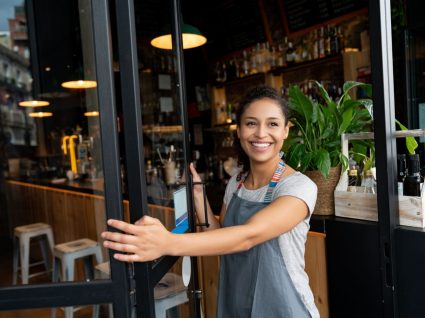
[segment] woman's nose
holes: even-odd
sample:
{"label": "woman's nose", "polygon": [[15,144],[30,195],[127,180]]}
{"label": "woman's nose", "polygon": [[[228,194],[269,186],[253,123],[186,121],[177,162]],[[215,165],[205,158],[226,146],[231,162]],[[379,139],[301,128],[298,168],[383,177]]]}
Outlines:
{"label": "woman's nose", "polygon": [[257,128],[255,132],[256,136],[260,138],[263,137],[265,137],[267,134],[267,127],[264,125],[257,125]]}

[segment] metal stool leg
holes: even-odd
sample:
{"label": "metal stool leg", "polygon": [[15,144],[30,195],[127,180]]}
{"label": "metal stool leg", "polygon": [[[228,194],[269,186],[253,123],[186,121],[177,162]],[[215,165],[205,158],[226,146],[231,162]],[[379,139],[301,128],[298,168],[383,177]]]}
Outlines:
{"label": "metal stool leg", "polygon": [[50,269],[49,254],[49,248],[46,235],[44,235],[40,237],[39,241],[40,249],[42,254],[44,265],[46,272],[50,272],[51,268]]}
{"label": "metal stool leg", "polygon": [[16,285],[17,283],[18,272],[19,262],[19,241],[16,236],[14,236],[13,243],[13,285]]}
{"label": "metal stool leg", "polygon": [[21,237],[19,244],[20,255],[21,275],[22,283],[24,284],[28,284],[29,268],[29,247],[30,241],[29,237],[25,235]]}

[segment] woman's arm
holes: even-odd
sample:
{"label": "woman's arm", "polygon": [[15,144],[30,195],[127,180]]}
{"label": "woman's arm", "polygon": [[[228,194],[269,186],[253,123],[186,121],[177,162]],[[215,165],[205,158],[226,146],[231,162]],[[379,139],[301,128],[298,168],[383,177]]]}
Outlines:
{"label": "woman's arm", "polygon": [[245,251],[259,244],[276,237],[292,229],[308,215],[307,205],[300,199],[290,196],[282,196],[257,213],[242,225],[227,227],[199,233],[174,234],[166,230],[159,220],[145,216],[135,225],[116,220],[108,220],[108,225],[129,234],[124,234],[116,232],[103,232],[101,236],[105,239],[104,247],[130,254],[113,254],[116,259],[129,262],[154,260],[164,255],[185,256],[195,256],[220,255]]}

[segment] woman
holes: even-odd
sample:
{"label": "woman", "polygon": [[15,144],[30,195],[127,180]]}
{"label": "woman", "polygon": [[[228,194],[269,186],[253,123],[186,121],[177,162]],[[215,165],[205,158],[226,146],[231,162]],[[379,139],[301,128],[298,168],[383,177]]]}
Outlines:
{"label": "woman", "polygon": [[[183,234],[173,234],[166,230],[159,220],[145,216],[134,225],[115,220],[109,220],[107,224],[131,235],[109,232],[104,232],[101,236],[105,239],[104,246],[127,254],[118,253],[113,255],[117,260],[129,262],[153,260],[163,255],[188,256],[222,255],[220,270],[219,295],[217,317],[292,317],[296,318],[309,317],[319,317],[304,269],[304,252],[310,217],[316,201],[317,189],[314,183],[304,175],[285,165],[281,157],[282,144],[288,135],[288,110],[285,103],[273,88],[265,87],[257,87],[249,92],[239,105],[237,117],[237,134],[243,151],[241,160],[244,164],[244,171],[231,178],[227,186],[219,222],[215,219],[208,203],[207,206],[210,225],[204,232]],[[194,201],[199,221],[204,222],[202,189],[194,188]],[[191,164],[190,168],[195,182],[199,180],[199,176]]]}

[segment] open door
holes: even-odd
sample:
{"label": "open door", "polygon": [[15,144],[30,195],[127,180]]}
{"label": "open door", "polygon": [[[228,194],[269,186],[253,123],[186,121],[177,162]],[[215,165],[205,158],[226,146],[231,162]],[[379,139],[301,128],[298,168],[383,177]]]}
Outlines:
{"label": "open door", "polygon": [[85,310],[107,316],[110,308],[116,317],[131,317],[132,308],[128,265],[112,261],[109,269],[104,266],[109,257],[101,242],[100,233],[105,230],[107,218],[125,219],[124,214],[117,125],[116,119],[109,9],[107,0],[28,0],[21,6],[8,8],[14,23],[9,24],[15,47],[2,47],[1,54],[8,57],[9,81],[0,83],[3,94],[0,126],[2,150],[0,156],[6,168],[1,174],[2,253],[0,292],[0,317],[48,317],[63,309],[67,317],[77,310]]}
{"label": "open door", "polygon": [[[167,229],[176,233],[195,231],[195,223],[192,205],[192,186],[188,166],[191,161],[187,115],[181,33],[180,27],[181,23],[179,1],[174,0],[148,1],[116,1],[117,21],[117,48],[119,59],[125,151],[130,219],[133,223],[145,214],[160,219]],[[165,310],[171,308],[183,317],[200,317],[199,301],[201,293],[198,288],[196,258],[164,257],[153,262],[134,264],[135,297],[137,317],[165,316]],[[152,38],[165,30],[172,35],[173,46],[171,50],[158,49],[151,45]]]}

